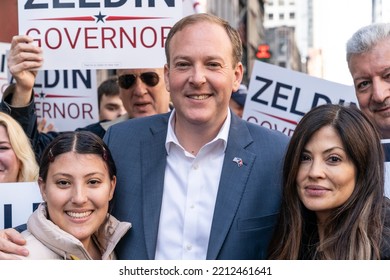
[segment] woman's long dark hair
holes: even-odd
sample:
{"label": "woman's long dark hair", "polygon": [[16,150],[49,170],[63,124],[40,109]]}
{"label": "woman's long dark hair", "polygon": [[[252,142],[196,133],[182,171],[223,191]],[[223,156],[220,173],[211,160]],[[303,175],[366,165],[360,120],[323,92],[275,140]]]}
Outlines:
{"label": "woman's long dark hair", "polygon": [[[380,259],[380,246],[384,220],[383,206],[384,202],[384,156],[379,134],[375,126],[358,108],[328,104],[315,107],[303,117],[297,126],[291,139],[285,158],[283,172],[283,197],[279,222],[269,248],[270,259],[299,259],[308,257],[306,253],[313,251],[309,258],[322,259]],[[353,193],[343,205],[333,210],[324,227],[324,238],[320,243],[317,237],[316,216],[303,205],[298,196],[296,180],[301,158],[304,148],[315,132],[326,126],[331,126],[336,130],[341,139],[347,154],[356,168],[356,183]]]}

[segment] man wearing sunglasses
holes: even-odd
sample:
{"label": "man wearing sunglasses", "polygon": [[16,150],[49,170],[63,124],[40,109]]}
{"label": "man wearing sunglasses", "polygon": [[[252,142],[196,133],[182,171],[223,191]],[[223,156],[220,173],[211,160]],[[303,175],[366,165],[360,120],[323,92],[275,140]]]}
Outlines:
{"label": "man wearing sunglasses", "polygon": [[[38,159],[46,145],[57,136],[59,132],[40,133],[37,128],[37,117],[35,110],[33,86],[37,72],[33,70],[41,66],[43,61],[40,48],[31,44],[33,42],[31,37],[23,35],[13,37],[8,58],[8,66],[10,71],[14,78],[16,83],[8,87],[3,96],[3,102],[0,103],[0,110],[8,113],[18,121],[22,126],[27,135],[31,139],[34,150]],[[130,118],[149,116],[160,113],[167,113],[170,109],[170,98],[165,86],[163,75],[163,68],[153,68],[149,69],[118,69],[117,71],[119,90],[119,96],[127,113],[114,120],[108,121],[101,121],[76,130],[85,130],[93,132],[102,138],[107,130],[111,125],[121,122]]]}
{"label": "man wearing sunglasses", "polygon": [[170,98],[165,86],[164,79],[163,68],[158,68],[154,69],[117,69],[118,83],[120,90],[120,97],[130,118],[149,116],[160,113],[165,113],[169,111],[169,104]]}
{"label": "man wearing sunglasses", "polygon": [[163,68],[147,68],[143,69],[117,69],[117,82],[119,86],[119,96],[127,113],[113,120],[96,123],[77,130],[89,130],[94,127],[94,131],[98,131],[98,135],[103,138],[106,131],[112,125],[126,120],[130,118],[135,118],[149,116],[156,114],[165,113],[170,110],[170,97],[165,85],[163,78]]}

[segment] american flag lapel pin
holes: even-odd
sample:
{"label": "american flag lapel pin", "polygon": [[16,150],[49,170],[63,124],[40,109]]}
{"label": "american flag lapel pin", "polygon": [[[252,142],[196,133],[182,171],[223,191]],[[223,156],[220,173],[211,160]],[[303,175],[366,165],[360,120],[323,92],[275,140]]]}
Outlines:
{"label": "american flag lapel pin", "polygon": [[237,163],[238,167],[241,167],[243,164],[243,162],[241,158],[235,157],[233,158],[233,162]]}

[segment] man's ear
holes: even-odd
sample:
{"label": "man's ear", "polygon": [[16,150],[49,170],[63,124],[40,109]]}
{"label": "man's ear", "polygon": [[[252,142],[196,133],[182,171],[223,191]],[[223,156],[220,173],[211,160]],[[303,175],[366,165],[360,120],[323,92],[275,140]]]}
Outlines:
{"label": "man's ear", "polygon": [[164,76],[165,86],[167,91],[170,92],[169,77],[169,69],[170,71],[168,64],[165,64],[164,67]]}
{"label": "man's ear", "polygon": [[232,88],[232,92],[234,92],[238,90],[241,84],[243,77],[243,66],[241,62],[238,62],[234,70],[234,79]]}

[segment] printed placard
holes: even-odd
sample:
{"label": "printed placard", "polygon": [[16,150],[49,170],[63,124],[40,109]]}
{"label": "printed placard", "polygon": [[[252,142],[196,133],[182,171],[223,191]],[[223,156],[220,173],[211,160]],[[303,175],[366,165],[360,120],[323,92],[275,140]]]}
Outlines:
{"label": "printed placard", "polygon": [[96,70],[46,70],[39,71],[34,85],[36,113],[39,120],[45,118],[48,124],[52,123],[57,131],[71,131],[99,121],[99,113],[97,91],[97,79]]}
{"label": "printed placard", "polygon": [[353,86],[349,86],[333,82],[318,78],[305,74],[259,61],[255,61],[247,96],[243,114],[243,119],[271,129],[278,130],[289,136],[294,132],[295,127],[304,114],[312,108],[322,104],[331,103],[344,104],[349,103],[358,104]]}
{"label": "printed placard", "polygon": [[19,33],[34,37],[35,44],[43,48],[45,60],[42,69],[107,69],[130,68],[161,68],[165,63],[164,47],[166,38],[173,24],[182,17],[182,0],[134,1],[122,0],[88,1],[74,1],[24,0],[18,2]]}
{"label": "printed placard", "polygon": [[7,62],[6,58],[7,52],[10,48],[11,44],[9,43],[4,43],[0,42],[0,100],[1,100],[3,93],[8,85],[8,77]]}
{"label": "printed placard", "polygon": [[15,227],[26,223],[29,217],[39,204],[42,200],[38,184],[35,182],[21,183],[0,183],[0,229]]}
{"label": "printed placard", "polygon": [[[71,131],[99,121],[99,113],[97,91],[97,70],[46,70],[38,71],[34,86],[35,109],[39,122],[42,118],[46,118],[47,124],[53,124],[56,131]],[[11,76],[9,83],[14,83]]]}

